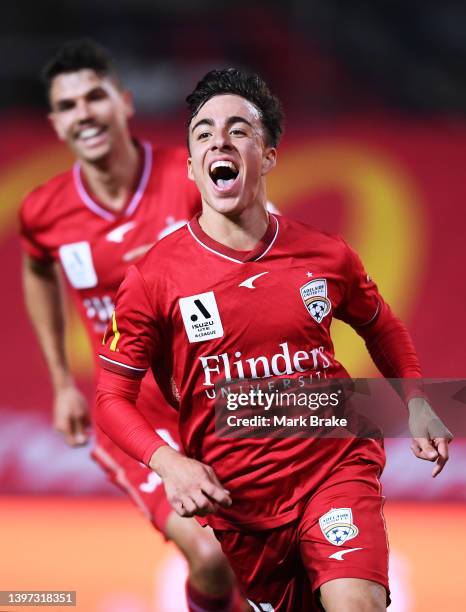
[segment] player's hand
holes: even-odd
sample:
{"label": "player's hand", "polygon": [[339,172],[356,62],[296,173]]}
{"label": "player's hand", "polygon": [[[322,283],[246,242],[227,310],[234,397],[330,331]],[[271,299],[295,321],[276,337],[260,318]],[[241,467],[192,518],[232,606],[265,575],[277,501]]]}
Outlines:
{"label": "player's hand", "polygon": [[190,517],[194,515],[203,516],[216,513],[220,506],[229,507],[232,502],[229,492],[221,485],[213,469],[209,466],[180,454],[169,446],[163,446],[155,451],[150,462],[150,467],[159,474],[163,481],[167,497],[174,510],[182,517]]}
{"label": "player's hand", "polygon": [[54,403],[54,428],[59,432],[63,433],[65,441],[71,446],[82,446],[88,443],[88,430],[90,423],[89,409],[86,399],[76,386],[71,384],[57,390],[55,394]]}
{"label": "player's hand", "polygon": [[435,477],[442,471],[449,457],[448,446],[453,438],[452,434],[433,410],[428,402],[422,398],[413,398],[408,403],[410,432],[413,437],[411,448],[415,456],[421,459],[436,462],[431,475]]}

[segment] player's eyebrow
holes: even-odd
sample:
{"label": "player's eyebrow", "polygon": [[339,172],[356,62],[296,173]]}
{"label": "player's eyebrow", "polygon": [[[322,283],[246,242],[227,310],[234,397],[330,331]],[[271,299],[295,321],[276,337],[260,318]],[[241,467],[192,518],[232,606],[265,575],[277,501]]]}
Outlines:
{"label": "player's eyebrow", "polygon": [[239,116],[233,116],[228,118],[227,122],[227,126],[229,127],[234,124],[237,123],[244,123],[248,125],[250,127],[252,127],[252,125],[248,120],[243,117]]}
{"label": "player's eyebrow", "polygon": [[211,119],[205,118],[200,120],[191,128],[191,132],[194,132],[195,129],[200,126],[203,125],[213,126],[214,124],[213,120]]}
{"label": "player's eyebrow", "polygon": [[[232,116],[227,119],[226,123],[228,127],[236,123],[244,123],[251,127],[252,125],[246,118],[239,116]],[[214,121],[209,118],[204,118],[200,120],[191,128],[191,132],[194,132],[196,128],[202,125],[214,126]]]}
{"label": "player's eyebrow", "polygon": [[[75,105],[77,98],[61,98],[55,101],[54,101],[53,105],[56,109],[61,110],[69,108]],[[96,95],[101,96],[99,95],[106,94],[105,89],[101,85],[97,85],[86,91],[82,97],[87,98],[91,98]]]}

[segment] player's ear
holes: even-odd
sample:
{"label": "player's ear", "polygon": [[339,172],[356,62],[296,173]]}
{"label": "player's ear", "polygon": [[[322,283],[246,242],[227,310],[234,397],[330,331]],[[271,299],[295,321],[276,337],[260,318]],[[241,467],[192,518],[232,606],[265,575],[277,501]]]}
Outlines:
{"label": "player's ear", "polygon": [[125,105],[127,118],[128,117],[129,118],[133,117],[135,112],[133,96],[131,92],[127,90],[122,90],[121,94]]}
{"label": "player's ear", "polygon": [[276,148],[272,147],[267,147],[264,151],[262,162],[262,175],[265,175],[271,171],[275,167],[276,163],[277,152]]}
{"label": "player's ear", "polygon": [[192,162],[191,157],[188,157],[187,162],[188,178],[193,181],[195,180],[192,168]]}

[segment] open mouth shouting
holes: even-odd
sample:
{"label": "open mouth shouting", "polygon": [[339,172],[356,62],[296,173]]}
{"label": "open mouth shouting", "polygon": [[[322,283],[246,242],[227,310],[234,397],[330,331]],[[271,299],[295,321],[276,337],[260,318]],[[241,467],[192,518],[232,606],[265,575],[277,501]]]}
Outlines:
{"label": "open mouth shouting", "polygon": [[225,193],[231,192],[235,186],[239,175],[239,171],[235,163],[230,160],[218,160],[211,163],[209,170],[210,177],[215,186],[216,190]]}

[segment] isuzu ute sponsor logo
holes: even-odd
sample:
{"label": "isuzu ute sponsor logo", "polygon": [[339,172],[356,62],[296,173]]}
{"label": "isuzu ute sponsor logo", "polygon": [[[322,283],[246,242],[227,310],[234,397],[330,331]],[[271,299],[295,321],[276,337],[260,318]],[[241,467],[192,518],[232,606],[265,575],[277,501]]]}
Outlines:
{"label": "isuzu ute sponsor logo", "polygon": [[326,279],[318,278],[307,283],[300,288],[300,292],[305,306],[311,316],[316,322],[320,324],[322,320],[331,311],[331,305],[330,301],[327,297],[327,283]]}
{"label": "isuzu ute sponsor logo", "polygon": [[179,299],[179,305],[186,332],[190,343],[203,342],[216,338],[221,338],[224,334],[223,328],[214,293],[214,291],[204,293]]}
{"label": "isuzu ute sponsor logo", "polygon": [[287,341],[279,345],[280,350],[271,357],[261,355],[253,357],[245,358],[240,351],[236,351],[232,356],[227,353],[199,357],[204,371],[204,386],[214,387],[213,377],[218,381],[224,381],[229,384],[232,380],[257,379],[268,378],[272,376],[290,376],[296,373],[302,373],[329,368],[330,360],[326,354],[323,346],[309,350],[298,350],[291,355]]}
{"label": "isuzu ute sponsor logo", "polygon": [[79,289],[94,288],[97,284],[97,277],[93,261],[91,249],[89,242],[84,241],[61,245],[58,251],[62,266],[72,287]]}

